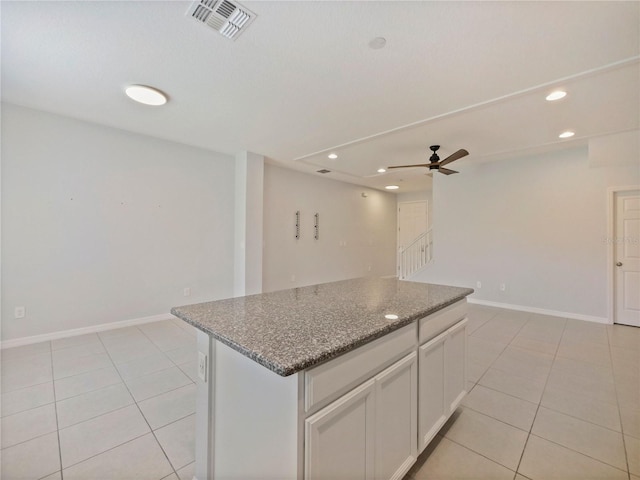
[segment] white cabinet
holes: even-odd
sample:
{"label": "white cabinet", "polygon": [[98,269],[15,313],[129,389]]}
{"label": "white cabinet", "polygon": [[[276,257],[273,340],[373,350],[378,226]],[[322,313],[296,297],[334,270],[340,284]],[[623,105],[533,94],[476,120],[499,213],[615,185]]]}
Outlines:
{"label": "white cabinet", "polygon": [[375,453],[375,479],[380,480],[401,480],[417,458],[417,354],[413,352],[375,377],[376,444]]}
{"label": "white cabinet", "polygon": [[366,479],[401,480],[417,458],[417,355],[413,352],[404,358],[307,419],[305,427],[306,442],[305,479],[312,480]]}
{"label": "white cabinet", "polygon": [[467,364],[467,320],[464,319],[448,330],[444,348],[445,361],[444,390],[445,408],[449,415],[455,411],[466,394],[467,390],[466,366]]}
{"label": "white cabinet", "polygon": [[419,348],[419,393],[418,397],[419,409],[419,435],[418,446],[420,452],[426,447],[447,419],[444,406],[444,364],[445,358],[444,345],[447,334],[445,332],[425,344]]}
{"label": "white cabinet", "polygon": [[419,392],[418,396],[419,436],[419,449],[421,453],[457,407],[466,393],[466,328],[467,322],[465,318],[441,334],[430,340],[419,348]]}
{"label": "white cabinet", "polygon": [[451,415],[466,392],[466,308],[464,300],[448,306],[328,361],[286,377],[281,377],[205,333],[198,332],[198,350],[209,358],[206,381],[198,382],[196,473],[198,480],[212,479],[345,480],[402,480],[421,452]]}
{"label": "white cabinet", "polygon": [[305,480],[343,479],[363,480],[373,478],[374,467],[375,431],[375,408],[374,404],[375,388],[375,380],[371,379],[310,417],[305,421]]}

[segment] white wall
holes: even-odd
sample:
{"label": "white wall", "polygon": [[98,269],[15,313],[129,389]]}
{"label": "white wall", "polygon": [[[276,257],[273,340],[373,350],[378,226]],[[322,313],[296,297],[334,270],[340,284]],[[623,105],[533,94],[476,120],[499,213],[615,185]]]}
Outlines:
{"label": "white wall", "polygon": [[[4,340],[165,313],[173,306],[233,296],[234,157],[10,105],[2,105],[2,334]],[[15,306],[26,306],[26,319],[15,320],[12,313]],[[191,287],[191,297],[183,297],[183,287]]]}
{"label": "white wall", "polygon": [[[269,291],[370,275],[395,275],[396,255],[396,195],[281,168],[266,164],[264,172],[264,216],[263,291]],[[301,238],[297,241],[294,236],[295,213],[298,209],[301,213]],[[314,215],[317,211],[320,215],[320,240],[314,240]],[[367,193],[367,198],[361,197],[363,192]]]}
{"label": "white wall", "polygon": [[[531,157],[474,165],[470,161],[459,175],[436,176],[434,183],[434,265],[416,276],[413,280],[464,286],[475,288],[476,281],[482,281],[482,287],[472,297],[483,300],[603,318],[607,316],[607,252],[605,238],[607,234],[607,188],[611,186],[636,184],[640,182],[640,165],[589,168],[587,149],[583,148]],[[507,290],[501,293],[498,285],[506,282]]]}
{"label": "white wall", "polygon": [[241,296],[262,293],[263,212],[264,156],[245,151],[235,155],[235,197],[234,270],[234,296]]}

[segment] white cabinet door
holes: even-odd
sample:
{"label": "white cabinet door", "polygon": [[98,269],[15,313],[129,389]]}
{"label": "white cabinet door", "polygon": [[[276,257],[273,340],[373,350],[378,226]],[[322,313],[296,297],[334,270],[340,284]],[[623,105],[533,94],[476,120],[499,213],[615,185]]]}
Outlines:
{"label": "white cabinet door", "polygon": [[446,331],[447,337],[445,341],[445,373],[444,377],[445,411],[448,415],[454,412],[466,394],[467,390],[466,364],[467,360],[467,320],[466,318]]}
{"label": "white cabinet door", "polygon": [[445,410],[444,393],[445,359],[445,342],[448,332],[444,332],[419,348],[419,378],[418,413],[419,417],[418,438],[418,448],[421,453],[442,426],[448,417]]}
{"label": "white cabinet door", "polygon": [[305,480],[362,480],[371,479],[374,474],[375,424],[375,380],[371,379],[305,420]]}
{"label": "white cabinet door", "polygon": [[375,377],[376,440],[375,459],[375,479],[380,480],[401,480],[416,460],[417,456],[417,356],[416,351],[396,363]]}

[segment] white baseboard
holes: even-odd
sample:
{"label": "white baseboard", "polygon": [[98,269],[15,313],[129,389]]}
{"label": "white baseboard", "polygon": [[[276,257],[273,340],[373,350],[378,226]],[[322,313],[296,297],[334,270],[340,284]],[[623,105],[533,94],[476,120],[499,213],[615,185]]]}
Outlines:
{"label": "white baseboard", "polygon": [[0,349],[22,346],[36,343],[70,337],[120,328],[176,318],[172,315],[167,313],[119,321],[108,323],[44,334],[7,340],[0,342]]}
{"label": "white baseboard", "polygon": [[520,311],[560,317],[587,321],[605,324],[609,324],[611,323],[608,318],[574,313],[557,311],[553,310],[517,305],[489,301],[467,297],[468,303]]}

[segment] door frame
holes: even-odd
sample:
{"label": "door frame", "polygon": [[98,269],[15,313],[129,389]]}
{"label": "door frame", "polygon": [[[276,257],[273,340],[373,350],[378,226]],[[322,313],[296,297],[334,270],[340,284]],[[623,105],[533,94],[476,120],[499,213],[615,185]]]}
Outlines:
{"label": "door frame", "polygon": [[630,191],[640,190],[640,185],[630,185],[626,186],[609,187],[607,190],[607,236],[604,240],[607,248],[607,261],[608,305],[608,324],[614,324],[615,320],[615,277],[614,273],[615,255],[615,217],[616,201],[618,194]]}

